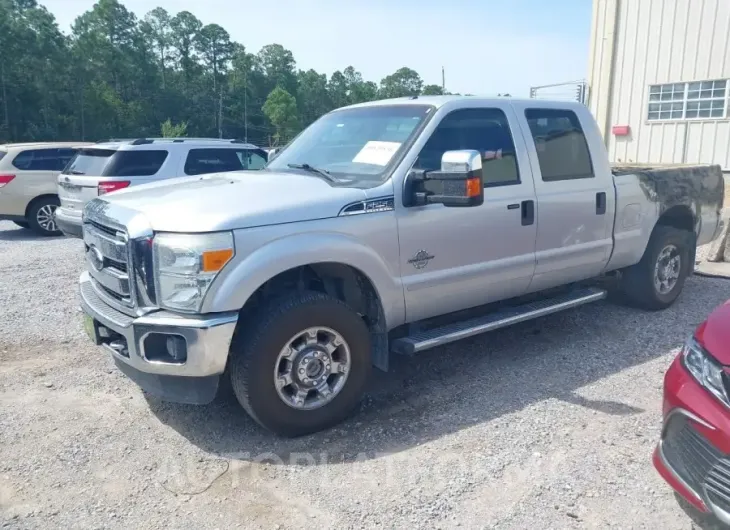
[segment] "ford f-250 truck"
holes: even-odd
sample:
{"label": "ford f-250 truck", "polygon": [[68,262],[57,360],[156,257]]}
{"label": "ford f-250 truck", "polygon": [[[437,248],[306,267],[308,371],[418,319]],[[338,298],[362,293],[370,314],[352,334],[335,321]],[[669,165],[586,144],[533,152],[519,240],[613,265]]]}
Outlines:
{"label": "ford f-250 truck", "polygon": [[188,177],[149,184],[93,200],[83,211],[83,237],[88,266],[79,283],[87,331],[96,343],[105,345],[119,368],[147,392],[169,401],[203,405],[213,400],[223,377],[229,378],[239,403],[258,423],[281,435],[294,436],[323,429],[342,420],[357,406],[373,366],[387,370],[390,352],[412,354],[466,337],[605,298],[607,282],[591,280],[611,274],[628,301],[648,309],[663,309],[674,302],[693,268],[695,248],[718,235],[724,188],[719,166],[611,169],[599,130],[587,108],[575,103],[467,97],[417,97],[368,103],[331,111],[307,128],[260,171]]}

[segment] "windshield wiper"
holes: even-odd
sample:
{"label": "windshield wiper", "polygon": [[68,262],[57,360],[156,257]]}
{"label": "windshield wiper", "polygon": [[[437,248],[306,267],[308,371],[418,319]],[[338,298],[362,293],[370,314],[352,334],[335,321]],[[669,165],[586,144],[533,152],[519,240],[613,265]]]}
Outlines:
{"label": "windshield wiper", "polygon": [[320,168],[317,168],[306,163],[301,164],[289,163],[287,167],[295,169],[299,169],[303,170],[320,175],[321,176],[330,182],[335,183],[339,181],[331,175],[328,171]]}
{"label": "windshield wiper", "polygon": [[77,170],[71,170],[67,173],[74,175],[85,175],[85,173]]}

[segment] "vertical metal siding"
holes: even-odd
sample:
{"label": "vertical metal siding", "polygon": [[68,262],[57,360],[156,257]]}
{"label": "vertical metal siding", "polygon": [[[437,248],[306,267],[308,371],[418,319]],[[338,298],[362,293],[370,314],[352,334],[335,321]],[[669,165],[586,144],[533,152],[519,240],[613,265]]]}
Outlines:
{"label": "vertical metal siding", "polygon": [[[725,119],[647,122],[649,85],[719,79],[730,79],[730,0],[594,0],[592,36],[589,75],[589,104],[605,137],[611,160],[615,162],[659,163],[717,163],[730,171],[730,116]],[[631,125],[631,136],[623,138],[612,136],[611,125]]]}

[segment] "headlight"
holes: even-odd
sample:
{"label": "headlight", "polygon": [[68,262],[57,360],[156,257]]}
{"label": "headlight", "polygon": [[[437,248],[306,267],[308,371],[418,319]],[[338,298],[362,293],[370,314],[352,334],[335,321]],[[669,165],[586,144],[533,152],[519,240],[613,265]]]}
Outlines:
{"label": "headlight", "polygon": [[682,350],[682,357],[683,363],[686,368],[695,378],[698,382],[724,403],[730,406],[730,400],[725,389],[724,380],[724,372],[722,368],[697,342],[694,338],[690,338],[685,344]]}
{"label": "headlight", "polygon": [[185,234],[163,233],[155,235],[153,242],[153,258],[156,288],[158,295],[158,303],[165,308],[187,312],[195,312],[199,311],[206,293],[216,276],[235,254],[232,232],[219,232],[203,234]]}

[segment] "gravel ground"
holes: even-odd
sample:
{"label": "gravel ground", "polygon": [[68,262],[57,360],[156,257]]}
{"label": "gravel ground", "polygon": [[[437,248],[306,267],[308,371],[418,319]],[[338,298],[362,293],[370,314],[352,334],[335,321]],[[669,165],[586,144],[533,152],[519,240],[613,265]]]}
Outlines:
{"label": "gravel ground", "polygon": [[115,369],[109,358],[85,340],[77,310],[76,281],[82,263],[78,240],[38,239],[9,223],[0,223],[0,446],[0,524],[12,528],[71,527],[116,528],[363,528],[635,528],[690,529],[692,523],[651,466],[651,453],[659,434],[662,376],[687,334],[716,306],[730,296],[727,280],[691,277],[679,302],[666,312],[648,313],[603,302],[434,350],[415,359],[396,358],[392,372],[375,376],[372,390],[359,415],[332,430],[296,440],[278,439],[260,429],[228,399],[203,407],[175,406],[147,398]]}

